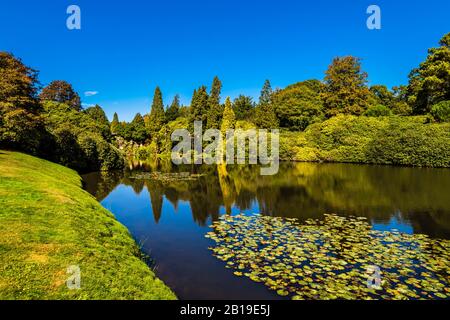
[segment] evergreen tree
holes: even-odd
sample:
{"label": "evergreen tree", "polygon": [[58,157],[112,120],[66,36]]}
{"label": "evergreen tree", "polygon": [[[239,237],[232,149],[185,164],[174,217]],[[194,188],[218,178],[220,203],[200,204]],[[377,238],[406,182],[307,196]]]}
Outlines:
{"label": "evergreen tree", "polygon": [[144,119],[140,113],[137,113],[134,118],[130,124],[131,136],[132,140],[139,143],[144,143],[147,138],[147,131],[145,125]]}
{"label": "evergreen tree", "polygon": [[261,105],[270,104],[272,101],[272,94],[273,92],[270,81],[268,80],[266,80],[261,91],[260,97],[259,100],[259,105]]}
{"label": "evergreen tree", "polygon": [[162,93],[159,87],[156,87],[151,108],[148,125],[149,131],[153,134],[159,131],[164,124],[165,122],[165,114]]}
{"label": "evergreen tree", "polygon": [[190,109],[192,126],[194,121],[202,121],[204,126],[205,125],[207,120],[208,102],[208,95],[207,90],[205,86],[201,86],[198,90],[194,90],[194,92],[191,103]]}
{"label": "evergreen tree", "polygon": [[110,129],[112,134],[114,135],[118,134],[120,124],[118,116],[119,115],[115,112],[113,116],[113,121],[111,122]]}
{"label": "evergreen tree", "polygon": [[278,128],[278,120],[275,114],[272,102],[272,90],[271,85],[269,80],[266,80],[262,89],[255,115],[255,122],[259,128],[268,129]]}
{"label": "evergreen tree", "polygon": [[213,81],[210,93],[208,100],[208,107],[209,109],[207,115],[207,129],[212,128],[219,128],[220,121],[222,110],[220,103],[220,97],[222,85],[220,79],[216,76]]}
{"label": "evergreen tree", "polygon": [[361,70],[361,66],[360,59],[350,56],[335,58],[326,72],[325,81],[326,86],[321,96],[323,101],[325,113],[328,118],[340,114],[361,115],[369,105],[373,105],[375,102],[372,95],[367,86],[367,73]]}
{"label": "evergreen tree", "polygon": [[174,121],[175,120],[179,117],[180,103],[179,99],[179,95],[176,95],[173,100],[172,104],[170,106],[166,111],[166,122]]}
{"label": "evergreen tree", "polygon": [[255,104],[252,100],[252,97],[242,95],[238,95],[240,96],[233,100],[233,109],[235,113],[237,121],[238,120],[247,120],[251,118],[253,114],[252,113],[254,112]]}
{"label": "evergreen tree", "polygon": [[234,129],[236,120],[231,101],[229,97],[227,97],[225,102],[223,115],[222,120],[221,127],[220,129],[223,135],[225,136],[226,131],[229,129]]}
{"label": "evergreen tree", "polygon": [[414,114],[425,114],[430,112],[432,106],[442,101],[450,100],[450,32],[439,41],[440,47],[429,49],[427,59],[416,69],[411,72],[409,78],[409,84],[407,90],[408,101],[413,110]]}

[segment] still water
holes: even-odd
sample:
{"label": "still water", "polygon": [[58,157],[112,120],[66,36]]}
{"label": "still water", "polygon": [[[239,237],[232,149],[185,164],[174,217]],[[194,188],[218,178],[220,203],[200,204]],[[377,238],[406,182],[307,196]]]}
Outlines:
{"label": "still water", "polygon": [[[136,163],[124,172],[92,173],[83,176],[86,189],[92,194],[126,226],[144,252],[152,258],[152,265],[158,277],[171,287],[180,299],[281,299],[278,295],[261,284],[244,277],[236,277],[231,269],[225,269],[225,263],[213,257],[208,247],[213,245],[212,241],[204,237],[211,223],[223,214],[250,213],[258,212],[266,215],[296,218],[303,221],[309,218],[321,219],[324,213],[367,217],[374,229],[426,234],[433,238],[450,239],[450,170],[342,164],[281,163],[279,173],[274,176],[260,176],[258,166],[196,166],[174,167],[169,165]],[[185,179],[186,175],[163,175],[147,176],[145,172],[193,173],[192,179]]]}

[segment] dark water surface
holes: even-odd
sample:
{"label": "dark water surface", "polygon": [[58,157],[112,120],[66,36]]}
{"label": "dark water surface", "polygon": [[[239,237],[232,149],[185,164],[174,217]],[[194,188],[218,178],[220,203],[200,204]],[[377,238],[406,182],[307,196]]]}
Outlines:
{"label": "dark water surface", "polygon": [[[253,166],[201,166],[175,167],[155,165],[134,164],[134,168],[121,172],[88,174],[83,176],[86,188],[128,228],[145,253],[153,259],[157,275],[182,299],[276,299],[281,298],[260,283],[256,283],[245,277],[236,277],[231,269],[225,269],[225,263],[213,257],[208,247],[214,243],[203,236],[210,230],[209,225],[221,215],[228,214],[259,212],[266,215],[298,218],[301,222],[309,218],[321,219],[324,213],[332,213],[367,217],[376,230],[397,230],[407,233],[423,233],[435,238],[450,239],[450,169],[435,169],[337,164],[281,163],[279,173],[274,176],[259,176],[259,167]],[[193,180],[155,179],[134,179],[138,173],[149,172],[190,172],[202,175]]]}

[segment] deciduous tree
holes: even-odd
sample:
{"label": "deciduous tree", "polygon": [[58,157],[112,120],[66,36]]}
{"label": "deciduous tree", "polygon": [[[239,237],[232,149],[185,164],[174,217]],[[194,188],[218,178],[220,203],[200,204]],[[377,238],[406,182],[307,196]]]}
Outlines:
{"label": "deciduous tree", "polygon": [[46,101],[52,101],[60,103],[64,103],[76,110],[79,111],[81,110],[81,101],[78,93],[74,91],[72,85],[65,81],[60,80],[53,81],[47,86],[43,89],[39,96],[41,100]]}
{"label": "deciduous tree", "polygon": [[40,143],[41,136],[45,133],[42,119],[40,115],[41,108],[37,98],[37,93],[39,86],[37,76],[37,72],[31,68],[24,65],[21,60],[6,52],[0,52],[0,147],[17,149],[33,153],[37,153]]}
{"label": "deciduous tree", "polygon": [[273,94],[273,103],[275,112],[279,120],[281,127],[296,131],[306,129],[307,126],[315,122],[322,121],[324,117],[323,108],[323,104],[320,95],[323,90],[323,84],[317,80],[310,80],[291,85]]}
{"label": "deciduous tree", "polygon": [[366,110],[368,106],[374,104],[373,97],[367,86],[367,73],[362,71],[360,59],[352,56],[336,57],[326,72],[324,92],[321,95],[323,102],[326,116],[331,117],[340,114],[360,115]]}
{"label": "deciduous tree", "polygon": [[96,124],[101,131],[103,136],[106,140],[110,140],[111,136],[110,123],[104,111],[99,105],[95,105],[94,107],[90,107],[83,111],[92,119],[93,119]]}

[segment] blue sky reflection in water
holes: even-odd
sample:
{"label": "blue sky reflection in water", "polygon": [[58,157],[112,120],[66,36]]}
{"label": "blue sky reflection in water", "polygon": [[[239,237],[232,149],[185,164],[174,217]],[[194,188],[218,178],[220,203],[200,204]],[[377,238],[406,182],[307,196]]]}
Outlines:
{"label": "blue sky reflection in water", "polygon": [[[450,187],[450,171],[443,169],[430,169],[338,164],[282,163],[279,174],[273,177],[261,177],[257,167],[229,167],[225,172],[213,166],[166,169],[144,166],[137,170],[106,174],[94,173],[84,176],[86,189],[97,197],[130,231],[145,253],[151,256],[158,276],[174,289],[178,296],[185,299],[276,299],[280,297],[262,285],[246,278],[234,276],[232,270],[225,268],[223,262],[213,257],[208,247],[213,245],[212,241],[204,237],[212,221],[224,214],[249,213],[260,212],[265,215],[293,217],[302,221],[309,218],[322,219],[324,212],[367,217],[375,230],[398,230],[405,233],[422,233],[434,238],[450,239],[450,199],[447,194]],[[174,171],[181,172],[188,171],[205,174],[194,181],[163,181],[131,179],[136,173],[144,171]]]}

